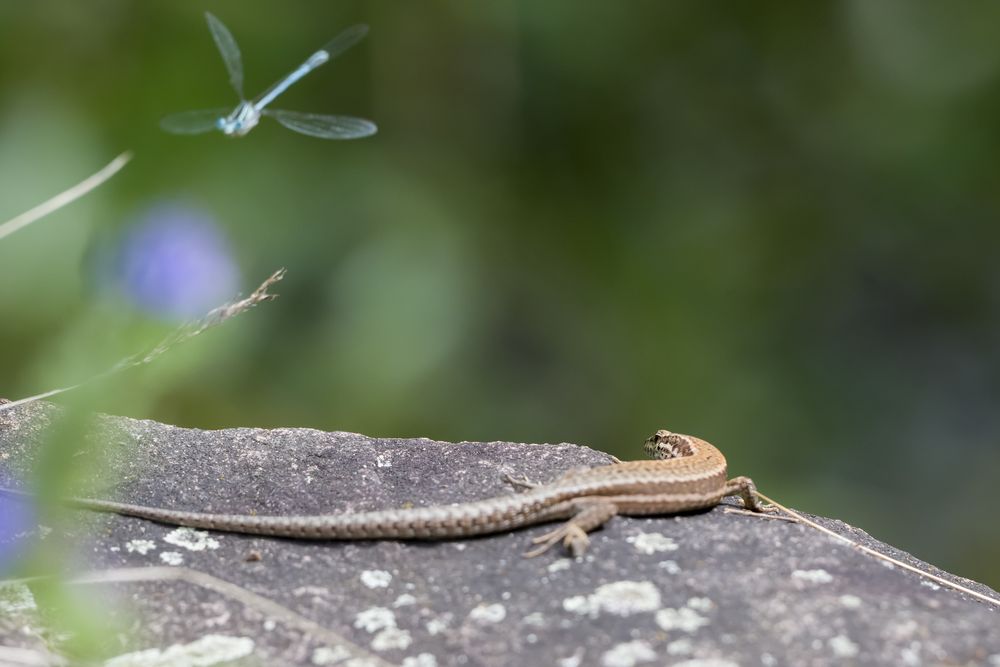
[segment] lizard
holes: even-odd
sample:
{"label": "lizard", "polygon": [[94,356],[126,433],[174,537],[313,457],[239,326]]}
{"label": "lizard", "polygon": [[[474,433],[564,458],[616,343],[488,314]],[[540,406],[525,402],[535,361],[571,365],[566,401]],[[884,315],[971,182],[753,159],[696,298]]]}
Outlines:
{"label": "lizard", "polygon": [[[725,496],[740,496],[746,509],[763,514],[770,510],[759,502],[755,484],[747,477],[727,478],[727,460],[715,446],[697,437],[659,430],[645,441],[644,450],[651,460],[617,462],[591,468],[575,469],[547,484],[536,484],[507,477],[508,482],[526,489],[522,492],[459,504],[307,516],[274,516],[201,513],[86,498],[69,498],[66,503],[76,508],[142,518],[165,524],[238,533],[305,539],[367,540],[390,539],[447,539],[503,532],[537,524],[566,520],[561,526],[531,540],[537,546],[523,555],[535,557],[561,542],[574,558],[583,555],[589,544],[588,533],[599,528],[616,515],[656,515],[671,514],[715,507]],[[0,489],[1,494],[20,497],[28,494],[8,489]]]}
{"label": "lizard", "polygon": [[[728,496],[740,496],[746,510],[769,519],[777,509],[796,522],[807,525],[869,555],[937,583],[1000,607],[1000,600],[986,595],[850,540],[761,494],[748,476],[729,478],[726,458],[715,446],[697,437],[660,430],[644,442],[644,450],[652,460],[622,462],[570,471],[548,484],[535,484],[507,477],[512,484],[527,488],[526,492],[451,505],[307,516],[266,516],[199,513],[94,499],[70,498],[66,503],[80,509],[131,516],[171,525],[238,533],[308,539],[368,540],[389,539],[447,539],[490,534],[565,519],[565,523],[531,541],[537,547],[523,554],[527,557],[539,556],[561,542],[574,558],[584,554],[589,544],[588,534],[617,515],[662,515],[712,508]],[[23,491],[0,488],[0,496],[31,497]]]}

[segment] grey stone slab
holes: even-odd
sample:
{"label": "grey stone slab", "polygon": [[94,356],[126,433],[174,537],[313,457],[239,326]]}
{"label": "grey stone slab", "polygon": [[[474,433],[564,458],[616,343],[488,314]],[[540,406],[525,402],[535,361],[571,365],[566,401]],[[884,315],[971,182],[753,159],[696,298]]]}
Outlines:
{"label": "grey stone slab", "polygon": [[[1000,609],[885,565],[806,526],[730,513],[720,509],[673,517],[617,518],[593,535],[588,555],[576,561],[556,551],[532,560],[521,557],[531,537],[548,530],[542,526],[488,537],[432,542],[313,542],[181,529],[137,519],[72,511],[68,525],[58,530],[73,545],[76,583],[121,628],[119,653],[148,650],[113,664],[174,664],[168,660],[196,652],[216,657],[202,664],[455,665],[701,665],[1000,665]],[[575,444],[453,443],[298,429],[233,429],[205,431],[103,416],[76,453],[108,449],[107,462],[93,482],[104,498],[198,511],[268,514],[311,514],[461,502],[515,492],[501,478],[507,473],[544,482],[571,468],[608,463],[608,456]],[[0,413],[0,484],[15,485],[26,478],[57,408],[38,404]],[[58,649],[28,636],[45,637],[29,588],[6,591],[21,607],[0,620],[0,643],[9,646]],[[944,573],[837,520],[816,519],[840,534],[997,598],[987,587]]]}

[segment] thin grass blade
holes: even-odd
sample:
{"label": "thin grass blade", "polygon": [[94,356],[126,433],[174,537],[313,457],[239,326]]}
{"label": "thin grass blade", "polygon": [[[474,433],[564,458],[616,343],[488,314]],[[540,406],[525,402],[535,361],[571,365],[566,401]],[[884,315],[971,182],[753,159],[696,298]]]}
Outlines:
{"label": "thin grass blade", "polygon": [[72,202],[95,188],[107,180],[121,169],[132,157],[131,152],[124,152],[99,171],[79,183],[26,212],[0,225],[0,239],[17,231]]}

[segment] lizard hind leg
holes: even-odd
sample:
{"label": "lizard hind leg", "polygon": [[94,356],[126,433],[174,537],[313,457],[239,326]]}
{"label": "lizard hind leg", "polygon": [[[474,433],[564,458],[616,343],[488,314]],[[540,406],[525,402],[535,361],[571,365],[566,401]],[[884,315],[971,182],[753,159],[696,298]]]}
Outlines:
{"label": "lizard hind leg", "polygon": [[615,504],[607,502],[588,502],[577,507],[577,511],[568,521],[551,531],[533,539],[532,543],[539,546],[525,553],[525,557],[531,558],[541,555],[561,541],[573,557],[581,557],[589,545],[589,540],[587,533],[600,527],[619,512]]}
{"label": "lizard hind leg", "polygon": [[755,484],[749,477],[739,476],[726,481],[725,495],[739,496],[742,500],[744,508],[757,513],[770,513],[775,511],[773,507],[763,505],[760,501]]}

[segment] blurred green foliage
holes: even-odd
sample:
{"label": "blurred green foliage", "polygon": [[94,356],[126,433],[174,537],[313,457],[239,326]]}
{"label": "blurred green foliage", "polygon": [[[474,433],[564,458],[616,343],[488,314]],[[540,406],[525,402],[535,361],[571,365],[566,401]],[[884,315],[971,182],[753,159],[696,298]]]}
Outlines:
{"label": "blurred green foliage", "polygon": [[[249,292],[278,266],[289,268],[279,298],[121,379],[130,387],[87,397],[99,410],[198,427],[289,425],[454,440],[574,441],[633,459],[643,438],[660,426],[700,435],[722,447],[735,470],[788,504],[843,519],[943,567],[1000,586],[1000,539],[991,508],[1000,468],[1000,272],[997,261],[1000,209],[1000,4],[856,0],[838,3],[567,2],[141,2],[0,2],[0,221],[12,217],[91,173],[124,149],[135,150],[133,164],[94,194],[0,243],[0,395],[15,398],[77,381],[102,370],[168,328],[130,312],[96,288],[103,246],[157,201],[180,200],[211,212],[227,232]],[[167,136],[156,125],[165,113],[236,103],[201,13],[207,8],[228,24],[243,50],[247,93],[260,92],[346,25],[366,21],[372,30],[366,41],[290,89],[278,107],[355,115],[378,122],[379,135],[352,143],[301,137],[267,120],[245,138]]]}

